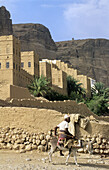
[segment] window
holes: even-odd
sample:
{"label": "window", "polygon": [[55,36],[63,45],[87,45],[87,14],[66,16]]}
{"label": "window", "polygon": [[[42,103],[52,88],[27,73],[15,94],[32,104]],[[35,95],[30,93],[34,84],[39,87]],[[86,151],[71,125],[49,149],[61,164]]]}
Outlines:
{"label": "window", "polygon": [[6,68],[9,68],[9,62],[6,62]]}
{"label": "window", "polygon": [[0,64],[0,70],[1,68],[1,62]]}
{"label": "window", "polygon": [[23,69],[24,65],[24,62],[21,62],[21,66]]}
{"label": "window", "polygon": [[16,65],[16,71],[17,69],[17,63]]}
{"label": "window", "polygon": [[31,67],[31,62],[28,62],[28,67]]}
{"label": "window", "polygon": [[13,69],[15,69],[15,63],[13,63]]}

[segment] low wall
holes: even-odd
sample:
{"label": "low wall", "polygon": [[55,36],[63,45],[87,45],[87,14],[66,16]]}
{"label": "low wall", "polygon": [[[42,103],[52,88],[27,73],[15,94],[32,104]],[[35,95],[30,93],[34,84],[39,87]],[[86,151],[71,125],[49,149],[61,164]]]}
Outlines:
{"label": "low wall", "polygon": [[37,98],[35,99],[12,99],[10,102],[10,104],[14,105],[12,106],[25,107],[30,107],[41,108],[55,110],[62,113],[76,114],[80,114],[84,116],[88,116],[92,115],[96,118],[99,119],[99,117],[89,110],[85,104],[81,103],[82,104],[77,104],[76,101],[67,100],[65,101],[52,101],[54,102],[45,100],[40,101],[42,100],[37,100]]}
{"label": "low wall", "polygon": [[23,98],[27,98],[28,100],[28,98],[32,99],[33,98],[27,88],[20,87],[18,86],[10,85],[10,99],[15,98],[22,99]]}

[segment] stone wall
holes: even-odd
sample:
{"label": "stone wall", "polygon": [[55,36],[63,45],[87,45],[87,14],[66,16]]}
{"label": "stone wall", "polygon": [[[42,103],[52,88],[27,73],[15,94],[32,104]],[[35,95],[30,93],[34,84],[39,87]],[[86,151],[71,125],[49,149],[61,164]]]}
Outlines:
{"label": "stone wall", "polygon": [[[48,151],[50,148],[51,147],[50,140],[54,135],[53,131],[48,131],[48,133],[29,133],[21,128],[14,128],[6,127],[4,128],[0,127],[0,149],[5,149],[18,151],[21,153],[23,153],[27,151],[36,150],[43,151]],[[91,137],[93,138],[88,137],[85,139],[84,140],[90,141],[92,142],[93,152],[95,154],[103,154],[108,155],[109,153],[109,142],[106,138],[102,138],[102,137],[97,136],[95,137]],[[78,149],[79,154],[80,153],[88,153],[88,148],[86,147]]]}
{"label": "stone wall", "polygon": [[25,131],[21,128],[13,128],[8,127],[4,128],[0,128],[0,149],[4,149],[13,150],[19,151],[21,153],[25,153],[23,152],[39,149],[37,150],[43,151],[47,151],[50,147],[50,138],[51,138],[50,134],[38,133],[39,134],[33,133],[31,133],[31,134],[26,131]]}

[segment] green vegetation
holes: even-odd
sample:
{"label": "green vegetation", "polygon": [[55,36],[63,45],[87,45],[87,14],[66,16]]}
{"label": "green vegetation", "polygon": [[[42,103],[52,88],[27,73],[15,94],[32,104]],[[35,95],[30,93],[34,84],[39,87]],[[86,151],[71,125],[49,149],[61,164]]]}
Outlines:
{"label": "green vegetation", "polygon": [[47,99],[51,101],[58,100],[56,101],[71,100],[75,100],[78,102],[83,102],[88,106],[91,111],[98,115],[100,115],[109,114],[109,108],[108,110],[109,104],[109,88],[105,88],[104,84],[99,82],[95,83],[95,84],[91,91],[92,94],[90,99],[86,98],[86,93],[84,88],[82,88],[82,83],[81,83],[70,76],[67,77],[67,88],[68,96],[63,96],[65,95],[60,94],[52,89],[50,86],[50,81],[48,81],[46,77],[42,76],[39,78],[35,77],[33,81],[29,86],[28,84],[28,88],[32,95],[36,96],[34,97],[39,97],[41,96],[46,98]]}
{"label": "green vegetation", "polygon": [[88,106],[91,111],[98,115],[100,115],[109,114],[109,108],[108,110],[109,104],[109,88],[105,88],[103,83],[99,82],[96,82],[93,88],[92,89],[92,95],[91,99],[86,101],[86,105]]}
{"label": "green vegetation", "polygon": [[28,88],[31,94],[35,97],[41,97],[41,96],[46,98],[47,99],[51,101],[58,100],[62,100],[60,101],[67,100],[68,100],[68,97],[60,94],[52,89],[50,86],[50,82],[47,78],[42,75],[40,78],[34,77],[34,80],[30,83],[32,84],[28,85]]}
{"label": "green vegetation", "polygon": [[51,89],[49,85],[50,82],[48,81],[46,77],[42,76],[39,78],[35,77],[33,81],[32,81],[30,85],[28,85],[28,90],[29,88],[30,93],[36,97],[41,97],[39,96],[45,97],[46,95]]}
{"label": "green vegetation", "polygon": [[67,79],[67,86],[68,98],[71,100],[76,100],[78,102],[84,101],[84,96],[85,98],[86,93],[84,88],[82,88],[82,83],[78,83],[80,82],[76,80],[70,76],[68,76]]}

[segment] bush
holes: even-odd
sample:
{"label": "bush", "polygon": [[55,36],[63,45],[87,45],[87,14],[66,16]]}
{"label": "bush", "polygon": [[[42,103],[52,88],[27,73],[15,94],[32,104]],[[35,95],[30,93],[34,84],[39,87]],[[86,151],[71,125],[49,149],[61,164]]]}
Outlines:
{"label": "bush", "polygon": [[109,113],[108,107],[109,107],[108,103],[108,99],[105,99],[104,96],[94,96],[91,100],[86,102],[86,104],[92,112],[93,112],[99,116],[102,115],[106,114],[104,113]]}

